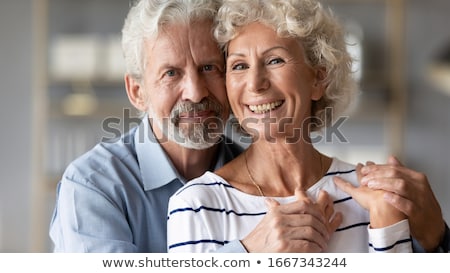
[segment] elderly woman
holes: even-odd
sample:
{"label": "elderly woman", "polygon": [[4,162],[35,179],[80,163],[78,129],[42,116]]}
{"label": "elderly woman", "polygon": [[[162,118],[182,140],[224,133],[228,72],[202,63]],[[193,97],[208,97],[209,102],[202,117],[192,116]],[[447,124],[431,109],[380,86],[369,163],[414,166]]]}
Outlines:
{"label": "elderly woman", "polygon": [[[214,173],[208,172],[184,186],[170,199],[168,221],[168,252],[210,252],[233,240],[239,240],[248,252],[264,251],[268,252],[292,250],[299,252],[408,252],[412,251],[408,219],[404,214],[382,200],[382,193],[360,186],[352,198],[336,184],[334,178],[339,177],[351,182],[354,187],[358,187],[357,167],[335,158],[326,157],[314,148],[310,135],[312,131],[318,131],[331,122],[330,110],[335,117],[346,110],[355,92],[355,85],[351,73],[351,59],[346,50],[342,29],[335,18],[315,0],[226,0],[219,12],[215,32],[216,37],[226,55],[226,82],[228,98],[234,114],[242,127],[252,138],[252,143],[244,153]],[[273,233],[262,233],[258,226],[273,222]],[[287,248],[287,244],[294,244],[296,248]]]}

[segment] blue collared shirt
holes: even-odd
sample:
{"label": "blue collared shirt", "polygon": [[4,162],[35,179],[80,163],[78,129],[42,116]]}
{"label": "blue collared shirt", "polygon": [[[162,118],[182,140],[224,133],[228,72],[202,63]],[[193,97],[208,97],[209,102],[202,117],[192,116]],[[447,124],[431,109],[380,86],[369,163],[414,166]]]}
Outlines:
{"label": "blue collared shirt", "polygon": [[[167,206],[169,197],[185,183],[185,179],[179,174],[156,139],[146,116],[141,124],[115,142],[97,144],[94,148],[71,163],[67,168],[57,187],[57,193],[56,204],[50,226],[50,237],[54,245],[54,252],[155,252],[160,253],[167,252],[166,233]],[[219,168],[242,152],[243,148],[226,138],[219,145],[215,168]],[[245,251],[238,241],[225,246],[221,251],[226,252],[238,252]]]}

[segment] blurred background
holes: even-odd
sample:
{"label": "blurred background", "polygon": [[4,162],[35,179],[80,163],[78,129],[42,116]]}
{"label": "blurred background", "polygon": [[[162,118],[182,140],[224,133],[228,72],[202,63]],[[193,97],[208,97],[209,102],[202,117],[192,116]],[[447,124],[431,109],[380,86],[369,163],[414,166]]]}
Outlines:
{"label": "blurred background", "polygon": [[[92,147],[103,138],[109,138],[134,126],[136,113],[127,100],[123,82],[123,63],[120,46],[120,33],[129,5],[129,0],[0,0],[0,81],[1,85],[0,114],[2,130],[0,146],[0,252],[50,252],[52,247],[48,237],[48,228],[55,200],[55,187],[67,164]],[[370,160],[383,164],[390,154],[397,155],[407,166],[426,173],[442,208],[445,219],[450,222],[450,33],[450,0],[327,0],[322,3],[330,6],[346,26],[349,49],[355,58],[355,74],[361,85],[358,100],[350,117],[334,125],[338,130],[327,132],[316,145],[323,152],[354,163]]]}

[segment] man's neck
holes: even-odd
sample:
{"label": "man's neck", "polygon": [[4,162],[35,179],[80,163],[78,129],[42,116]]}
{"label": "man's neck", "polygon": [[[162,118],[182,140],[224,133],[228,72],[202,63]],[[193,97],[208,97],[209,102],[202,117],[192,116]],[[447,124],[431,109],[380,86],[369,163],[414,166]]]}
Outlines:
{"label": "man's neck", "polygon": [[207,149],[201,150],[191,149],[185,148],[173,142],[169,141],[168,142],[161,144],[163,148],[173,163],[179,174],[183,176],[187,181],[200,176],[204,174],[204,172],[210,169],[215,163],[218,149],[218,145],[214,145],[213,147]]}

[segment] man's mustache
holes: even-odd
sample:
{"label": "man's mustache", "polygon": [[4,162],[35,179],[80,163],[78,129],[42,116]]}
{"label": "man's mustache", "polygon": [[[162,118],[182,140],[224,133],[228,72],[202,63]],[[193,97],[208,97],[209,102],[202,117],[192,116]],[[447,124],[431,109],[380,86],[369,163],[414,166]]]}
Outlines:
{"label": "man's mustache", "polygon": [[171,120],[174,124],[178,124],[180,117],[181,113],[196,113],[204,111],[212,111],[215,115],[217,117],[221,116],[223,110],[223,106],[215,100],[208,98],[204,98],[201,102],[197,103],[187,102],[180,102],[175,105],[172,110],[170,116]]}

